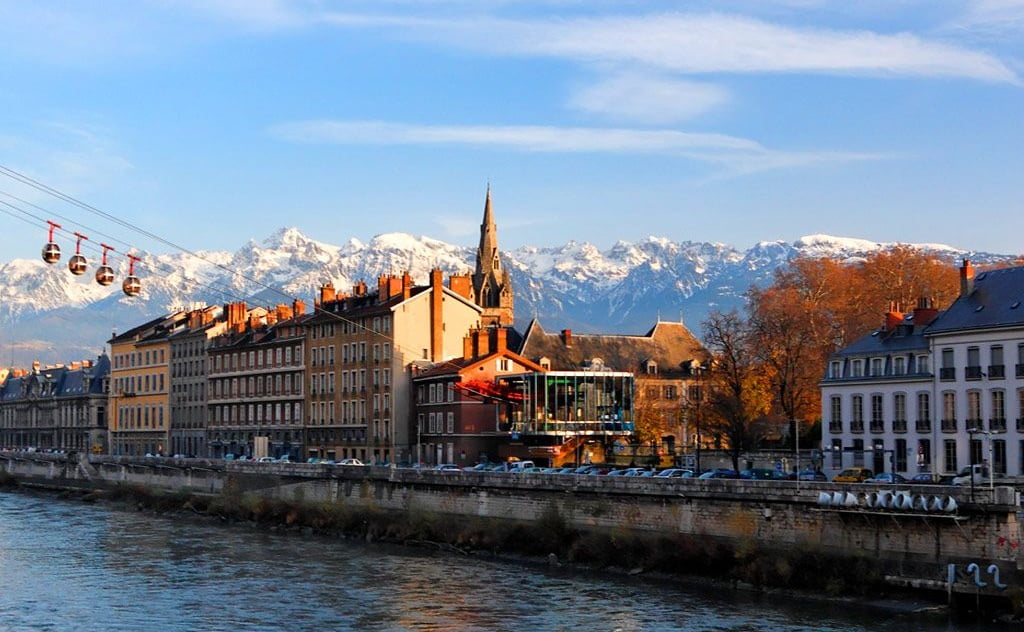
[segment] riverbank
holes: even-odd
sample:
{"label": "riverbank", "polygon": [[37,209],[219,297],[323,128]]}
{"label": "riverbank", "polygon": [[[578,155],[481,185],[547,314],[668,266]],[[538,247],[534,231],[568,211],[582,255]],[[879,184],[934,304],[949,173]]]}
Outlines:
{"label": "riverbank", "polygon": [[[455,517],[416,507],[404,512],[354,508],[340,503],[289,501],[241,493],[212,495],[159,491],[139,486],[123,485],[104,490],[59,490],[60,496],[85,502],[101,502],[172,517],[243,524],[267,531],[344,538],[433,549],[456,555],[496,558],[533,566],[547,566],[582,573],[602,572],[653,582],[671,581],[687,585],[754,592],[803,601],[813,600],[878,611],[918,616],[948,616],[942,594],[896,589],[884,582],[884,566],[866,556],[854,560],[834,558],[817,551],[771,551],[750,542],[740,546],[711,537],[648,535],[622,530],[583,530],[570,527],[561,515],[550,507],[537,521]],[[1000,616],[1009,622],[1014,613],[986,611],[986,617]]]}

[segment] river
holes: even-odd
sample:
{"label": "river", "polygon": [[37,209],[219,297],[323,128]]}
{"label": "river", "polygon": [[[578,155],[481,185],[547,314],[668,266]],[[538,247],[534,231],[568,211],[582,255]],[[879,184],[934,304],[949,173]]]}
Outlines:
{"label": "river", "polygon": [[262,531],[243,525],[224,525],[206,520],[184,520],[24,492],[0,491],[0,630],[200,631],[227,630],[493,631],[530,632],[553,630],[596,632],[683,631],[943,631],[984,629],[930,617],[895,615],[857,607],[799,601],[730,590],[706,589],[647,579],[538,567],[404,547]]}

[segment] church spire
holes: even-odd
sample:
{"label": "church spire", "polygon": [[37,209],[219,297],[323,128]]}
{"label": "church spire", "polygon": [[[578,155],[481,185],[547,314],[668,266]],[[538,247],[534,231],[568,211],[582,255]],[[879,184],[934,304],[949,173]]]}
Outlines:
{"label": "church spire", "polygon": [[484,210],[484,216],[480,228],[480,241],[476,256],[475,272],[472,276],[474,294],[477,304],[485,309],[481,316],[484,324],[496,323],[505,326],[511,326],[513,318],[513,301],[511,280],[507,270],[503,270],[497,240],[497,229],[493,214],[491,190],[488,182]]}

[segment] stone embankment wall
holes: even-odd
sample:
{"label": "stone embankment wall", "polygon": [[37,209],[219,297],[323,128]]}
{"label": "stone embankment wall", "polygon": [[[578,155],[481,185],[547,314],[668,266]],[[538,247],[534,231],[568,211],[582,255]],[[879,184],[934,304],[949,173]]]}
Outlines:
{"label": "stone embankment wall", "polygon": [[836,557],[864,557],[886,561],[896,576],[934,588],[946,581],[949,565],[957,565],[957,585],[980,592],[1001,591],[987,574],[983,588],[964,572],[971,563],[978,565],[983,575],[995,563],[1001,584],[1019,589],[1024,585],[1024,563],[1020,493],[1011,487],[980,488],[972,490],[945,486],[905,486],[916,494],[956,499],[956,512],[834,507],[820,504],[820,491],[849,491],[860,494],[882,488],[857,484],[728,480],[664,479],[466,472],[276,463],[243,463],[196,459],[91,457],[88,461],[47,454],[0,453],[0,468],[23,482],[63,488],[95,489],[119,485],[139,485],[154,489],[205,494],[248,494],[300,502],[334,502],[368,510],[429,511],[456,516],[535,521],[553,509],[571,526],[581,529],[615,529],[722,539],[774,549],[816,551]]}

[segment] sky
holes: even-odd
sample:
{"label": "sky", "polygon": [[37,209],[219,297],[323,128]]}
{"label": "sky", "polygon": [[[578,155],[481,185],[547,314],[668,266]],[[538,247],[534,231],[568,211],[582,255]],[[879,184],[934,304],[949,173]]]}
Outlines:
{"label": "sky", "polygon": [[[398,231],[474,246],[489,182],[502,248],[586,241],[603,248],[652,236],[739,246],[820,233],[888,242],[935,243],[1004,254],[1024,253],[1024,0],[740,0],[673,2],[614,0],[108,0],[93,3],[0,0],[0,163],[178,245],[194,250],[234,248],[288,225],[329,244]],[[141,250],[168,251],[164,245],[0,175],[0,260],[39,257],[46,217],[86,233],[106,234]]]}

